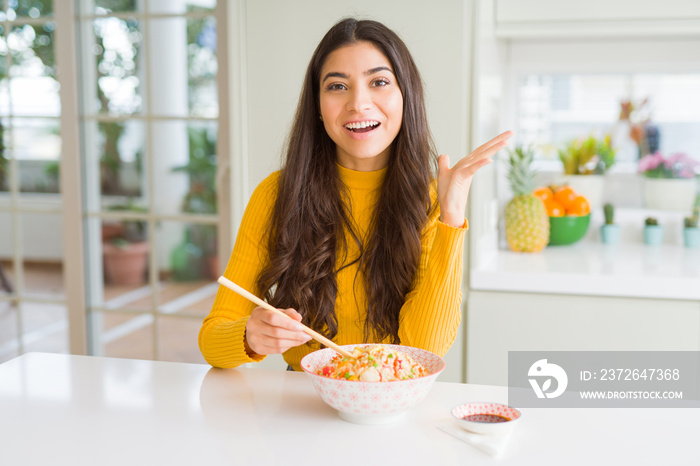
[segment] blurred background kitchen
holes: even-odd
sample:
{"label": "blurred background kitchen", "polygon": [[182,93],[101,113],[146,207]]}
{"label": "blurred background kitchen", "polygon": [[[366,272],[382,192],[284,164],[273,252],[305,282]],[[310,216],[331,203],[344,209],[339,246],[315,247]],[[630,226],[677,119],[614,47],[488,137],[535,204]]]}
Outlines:
{"label": "blurred background kitchen", "polygon": [[[340,18],[350,15],[380,20],[403,36],[424,76],[431,128],[439,151],[458,157],[507,128],[516,131],[516,144],[533,149],[538,185],[567,183],[584,193],[591,203],[590,223],[582,240],[531,254],[510,252],[504,240],[504,207],[511,197],[504,160],[480,172],[473,186],[468,216],[471,228],[465,257],[463,324],[441,380],[505,385],[508,350],[700,350],[700,250],[685,241],[687,218],[692,222],[700,161],[700,3],[689,0],[591,0],[587,2],[540,0],[355,1],[350,5],[319,0],[1,0],[0,17],[0,363],[30,350],[202,363],[196,334],[210,307],[249,195],[258,182],[277,167],[308,61],[323,33]],[[576,173],[568,173],[559,154],[573,153],[585,139],[613,150],[613,163],[603,163],[597,153]],[[612,204],[621,233],[618,243],[604,244],[600,231],[606,203]],[[645,220],[651,216],[665,228],[660,245],[644,242]],[[260,366],[284,368],[281,358],[271,357]]]}

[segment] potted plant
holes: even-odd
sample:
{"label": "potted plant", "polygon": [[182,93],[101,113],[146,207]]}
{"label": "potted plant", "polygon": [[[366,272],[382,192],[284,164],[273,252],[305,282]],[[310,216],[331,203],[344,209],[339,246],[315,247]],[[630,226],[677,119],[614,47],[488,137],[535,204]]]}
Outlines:
{"label": "potted plant", "polygon": [[638,171],[644,178],[643,192],[645,207],[652,209],[687,211],[691,210],[696,192],[695,170],[700,164],[683,153],[677,153],[665,157],[659,151],[642,157],[638,164]]}
{"label": "potted plant", "polygon": [[685,246],[689,248],[700,248],[700,229],[698,225],[700,217],[700,195],[698,195],[695,202],[692,215],[684,218],[684,228],[683,233]]}
{"label": "potted plant", "polygon": [[648,245],[660,245],[663,241],[664,229],[663,225],[659,224],[657,219],[653,217],[649,217],[645,219],[644,230],[644,242]]}
{"label": "potted plant", "polygon": [[564,181],[588,199],[591,208],[599,208],[602,204],[604,184],[603,175],[615,164],[615,152],[611,145],[609,135],[601,139],[591,136],[585,139],[576,139],[568,143],[564,148],[559,150],[559,157],[563,164],[564,170]]}
{"label": "potted plant", "polygon": [[601,235],[603,243],[610,244],[615,244],[619,242],[620,236],[620,226],[614,223],[614,206],[610,203],[606,203],[603,207],[605,222],[601,227]]}
{"label": "potted plant", "polygon": [[[149,249],[145,233],[144,222],[139,220],[123,220],[115,224],[103,224],[103,257],[106,282],[116,285],[140,285],[145,283]],[[110,206],[110,210],[128,211],[140,213],[146,212],[145,208],[137,206],[130,200],[125,205]]]}

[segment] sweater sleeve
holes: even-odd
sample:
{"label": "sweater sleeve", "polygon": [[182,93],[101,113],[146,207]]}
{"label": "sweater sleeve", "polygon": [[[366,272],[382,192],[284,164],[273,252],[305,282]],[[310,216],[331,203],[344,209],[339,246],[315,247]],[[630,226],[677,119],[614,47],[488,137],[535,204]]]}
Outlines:
{"label": "sweater sleeve", "polygon": [[455,228],[439,221],[439,212],[436,208],[424,232],[422,243],[422,253],[413,288],[408,294],[400,315],[399,337],[402,345],[412,346],[428,350],[442,356],[447,352],[454,341],[461,321],[461,285],[463,270],[463,246],[465,234],[468,227],[466,220],[463,228]]}
{"label": "sweater sleeve", "polygon": [[[199,347],[206,361],[214,367],[229,368],[236,367],[244,363],[263,361],[264,356],[256,355],[251,356],[246,352],[244,342],[246,323],[256,305],[225,287],[219,286],[212,309],[204,321],[199,333]],[[225,271],[224,276],[235,283],[257,295],[261,294],[257,287],[257,278],[267,260],[266,234],[276,194],[279,172],[266,177],[255,190],[245,210],[238,232],[234,247]]]}

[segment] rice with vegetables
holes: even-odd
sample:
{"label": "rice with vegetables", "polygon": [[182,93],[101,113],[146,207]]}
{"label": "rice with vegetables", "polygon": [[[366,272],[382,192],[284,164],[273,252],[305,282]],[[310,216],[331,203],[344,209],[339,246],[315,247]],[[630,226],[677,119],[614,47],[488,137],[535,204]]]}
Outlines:
{"label": "rice with vegetables", "polygon": [[381,345],[375,345],[367,347],[354,349],[352,353],[356,358],[352,359],[337,354],[329,363],[319,370],[316,374],[338,379],[355,380],[369,382],[394,381],[418,378],[429,374],[425,368],[408,355]]}

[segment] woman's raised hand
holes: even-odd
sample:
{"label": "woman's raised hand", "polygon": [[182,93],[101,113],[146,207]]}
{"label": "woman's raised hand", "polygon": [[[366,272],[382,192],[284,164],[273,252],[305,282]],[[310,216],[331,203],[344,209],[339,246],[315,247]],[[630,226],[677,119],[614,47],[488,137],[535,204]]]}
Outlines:
{"label": "woman's raised hand", "polygon": [[301,322],[302,316],[293,309],[279,309],[293,319],[290,319],[261,307],[255,307],[246,325],[245,345],[246,349],[260,355],[277,354],[282,353],[293,347],[303,344],[309,341],[311,337],[302,331],[302,327],[296,322]]}
{"label": "woman's raised hand", "polygon": [[454,167],[449,168],[450,160],[448,155],[441,155],[438,159],[438,184],[437,193],[440,206],[440,221],[454,227],[462,227],[464,223],[464,216],[473,175],[482,167],[492,162],[491,158],[501,149],[507,145],[509,138],[513,135],[513,131],[506,131],[493,139],[477,148],[473,152],[459,160]]}

